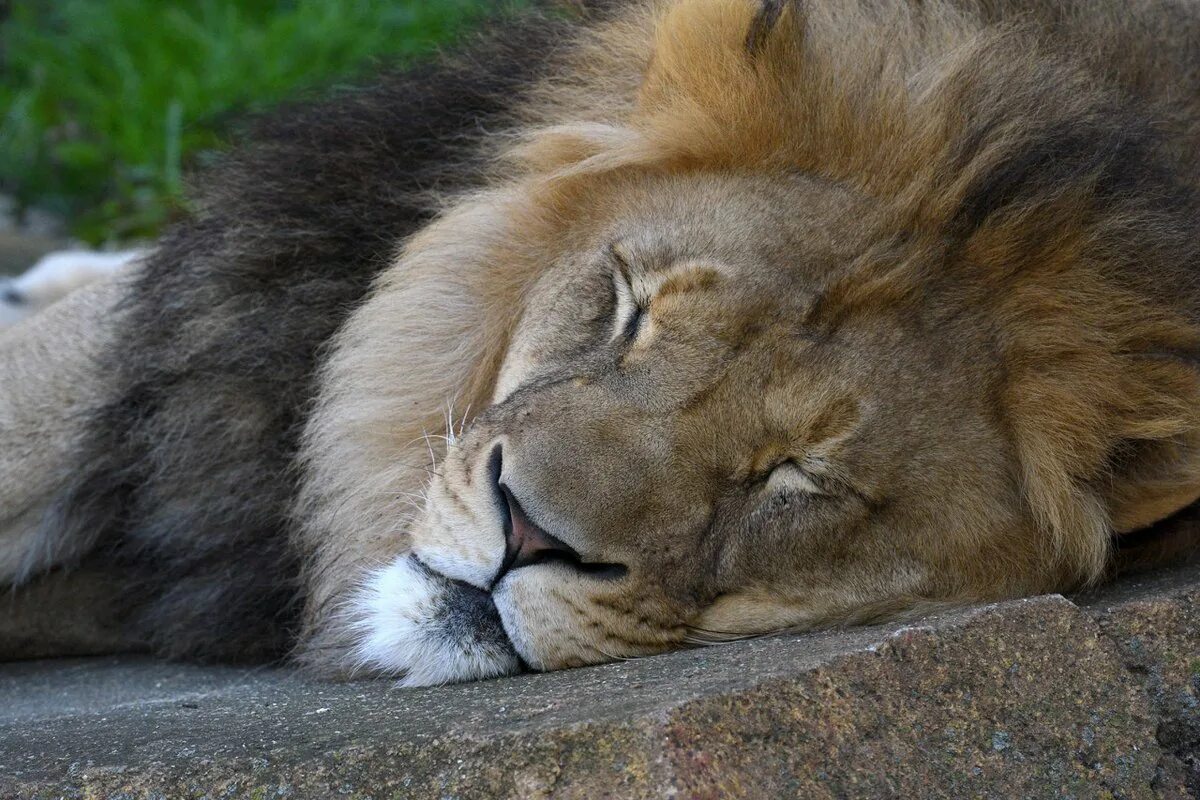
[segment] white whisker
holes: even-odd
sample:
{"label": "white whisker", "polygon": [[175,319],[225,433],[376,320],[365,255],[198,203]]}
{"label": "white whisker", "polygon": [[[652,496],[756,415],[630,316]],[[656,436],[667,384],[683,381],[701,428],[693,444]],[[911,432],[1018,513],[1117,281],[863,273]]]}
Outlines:
{"label": "white whisker", "polygon": [[471,404],[468,404],[459,423],[458,431],[456,436],[461,437],[461,436],[465,430],[467,419],[471,409]]}
{"label": "white whisker", "polygon": [[429,455],[431,464],[430,471],[435,474],[438,466],[438,465],[436,456],[432,445],[430,441],[430,435],[427,431],[423,431],[423,436]]}
{"label": "white whisker", "polygon": [[457,437],[455,434],[453,423],[453,400],[447,400],[445,407],[445,423],[446,433],[443,438],[448,444],[452,445],[456,443]]}

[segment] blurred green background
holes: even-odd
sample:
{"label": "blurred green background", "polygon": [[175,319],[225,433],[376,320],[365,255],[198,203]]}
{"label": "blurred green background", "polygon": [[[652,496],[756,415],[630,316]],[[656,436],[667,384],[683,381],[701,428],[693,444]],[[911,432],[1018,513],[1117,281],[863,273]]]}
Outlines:
{"label": "blurred green background", "polygon": [[32,207],[62,220],[69,235],[97,246],[151,238],[182,204],[183,174],[220,151],[239,118],[289,97],[356,80],[373,69],[419,58],[476,25],[500,3],[487,0],[17,0],[0,4],[0,193],[16,201],[18,216]]}

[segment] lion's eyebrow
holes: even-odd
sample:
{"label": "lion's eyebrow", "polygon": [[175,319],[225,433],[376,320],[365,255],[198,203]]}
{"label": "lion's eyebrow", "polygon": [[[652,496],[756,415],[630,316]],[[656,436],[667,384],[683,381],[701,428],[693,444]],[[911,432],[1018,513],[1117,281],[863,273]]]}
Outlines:
{"label": "lion's eyebrow", "polygon": [[607,254],[617,273],[640,296],[649,299],[656,299],[675,294],[710,290],[716,286],[722,274],[719,266],[702,258],[682,256],[671,252],[668,246],[661,243],[645,248],[622,238],[607,244]]}
{"label": "lion's eyebrow", "polygon": [[692,264],[680,267],[668,274],[658,288],[655,298],[659,298],[678,293],[711,290],[717,283],[721,274],[718,270],[710,266]]}

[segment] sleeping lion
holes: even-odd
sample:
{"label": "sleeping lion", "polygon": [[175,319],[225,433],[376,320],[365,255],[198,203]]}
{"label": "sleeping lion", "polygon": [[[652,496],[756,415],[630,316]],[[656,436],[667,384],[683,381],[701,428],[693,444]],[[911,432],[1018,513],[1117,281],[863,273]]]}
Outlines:
{"label": "sleeping lion", "polygon": [[1112,573],[1122,552],[1150,546],[1200,495],[1200,5],[1184,0],[630,0],[565,5],[522,15],[456,55],[318,104],[281,110],[196,187],[193,216],[167,233],[143,262],[88,287],[0,334],[0,585],[10,585],[0,647],[9,656],[147,649],[169,657],[248,661],[288,657],[328,675],[379,673],[416,686],[583,665],[767,633],[904,618],[951,606],[1082,587]]}

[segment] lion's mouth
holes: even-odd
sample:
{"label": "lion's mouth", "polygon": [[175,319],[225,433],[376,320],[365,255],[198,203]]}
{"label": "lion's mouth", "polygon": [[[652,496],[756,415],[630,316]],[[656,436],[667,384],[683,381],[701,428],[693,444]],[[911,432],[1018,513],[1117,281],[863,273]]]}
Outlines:
{"label": "lion's mouth", "polygon": [[432,580],[443,583],[445,590],[438,608],[431,620],[444,636],[463,646],[506,647],[514,656],[519,657],[506,630],[490,592],[466,582],[448,577],[430,567],[414,555],[410,560]]}

